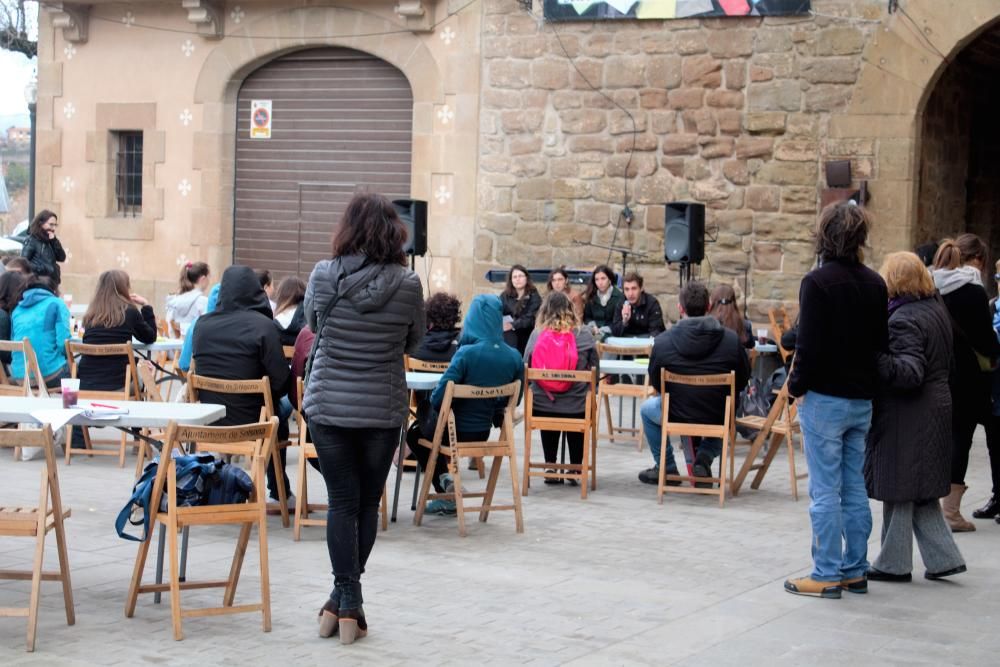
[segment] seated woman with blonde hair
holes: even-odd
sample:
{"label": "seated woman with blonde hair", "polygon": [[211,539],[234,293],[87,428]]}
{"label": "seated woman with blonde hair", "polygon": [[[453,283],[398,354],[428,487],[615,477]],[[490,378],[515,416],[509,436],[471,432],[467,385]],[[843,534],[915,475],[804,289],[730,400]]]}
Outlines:
{"label": "seated woman with blonde hair", "polygon": [[864,474],[869,497],[883,502],[883,524],[880,554],[867,571],[868,581],[910,582],[912,575],[912,543],[915,536],[926,568],[926,579],[938,579],[967,571],[938,501],[950,493],[950,465],[952,450],[952,403],[948,377],[952,363],[952,327],[950,314],[938,296],[932,279],[918,256],[908,251],[889,254],[880,271],[887,285],[889,298],[889,351],[877,355],[879,385],[873,405],[872,425],[867,437]]}

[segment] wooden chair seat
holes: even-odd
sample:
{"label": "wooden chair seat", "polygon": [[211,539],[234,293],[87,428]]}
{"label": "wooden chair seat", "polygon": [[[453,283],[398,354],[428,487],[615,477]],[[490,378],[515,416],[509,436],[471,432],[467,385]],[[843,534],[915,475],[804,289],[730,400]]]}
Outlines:
{"label": "wooden chair seat", "polygon": [[[486,522],[491,511],[510,510],[514,512],[516,532],[523,533],[523,519],[513,429],[513,414],[520,390],[520,380],[497,387],[481,387],[448,383],[441,406],[433,440],[420,439],[418,444],[431,449],[426,470],[435,471],[438,456],[448,456],[448,469],[454,481],[454,491],[449,493],[430,493],[433,472],[424,475],[414,518],[415,525],[421,525],[427,501],[433,499],[451,500],[455,502],[460,537],[466,536],[465,513],[478,511],[480,522]],[[459,442],[456,438],[457,430],[452,406],[454,399],[491,400],[506,398],[503,420],[497,441]],[[463,489],[460,460],[464,457],[481,458],[493,457],[484,492],[469,492]],[[512,490],[512,504],[497,505],[493,501],[503,459],[509,462]],[[465,498],[483,498],[480,505],[465,505]]]}
{"label": "wooden chair seat", "polygon": [[[29,339],[25,337],[19,341],[0,340],[0,352],[8,352],[12,355],[21,354],[24,362],[25,376],[20,384],[9,378],[0,363],[0,396],[22,396],[26,397],[37,396],[41,398],[48,398],[48,391],[35,354]],[[18,446],[13,449],[13,457],[16,462],[22,459],[22,448]]]}
{"label": "wooden chair seat", "polygon": [[[0,570],[0,580],[26,580],[31,582],[29,606],[16,608],[0,608],[0,617],[23,617],[28,619],[26,639],[26,647],[28,652],[34,651],[42,581],[61,581],[67,625],[75,625],[75,615],[64,522],[71,514],[71,510],[62,506],[61,495],[51,427],[45,424],[40,430],[14,429],[0,429],[0,448],[38,447],[44,451],[45,465],[40,474],[39,506],[0,505],[0,537],[29,537],[35,540],[33,567],[28,570]],[[45,536],[51,531],[55,533],[59,571],[44,571]]]}
{"label": "wooden chair seat", "polygon": [[[525,381],[527,386],[524,415],[524,453],[522,493],[528,495],[531,477],[543,477],[576,480],[580,486],[582,499],[587,499],[588,489],[596,490],[597,435],[594,414],[597,410],[595,392],[597,381],[597,370],[581,371],[557,371],[532,369],[525,366]],[[585,401],[585,410],[583,419],[563,417],[539,417],[533,415],[534,393],[531,381],[554,380],[575,383],[588,383],[588,389]],[[578,464],[558,462],[531,462],[532,434],[534,430],[582,433],[583,437],[583,448],[582,461]],[[551,474],[548,470],[557,471]]]}

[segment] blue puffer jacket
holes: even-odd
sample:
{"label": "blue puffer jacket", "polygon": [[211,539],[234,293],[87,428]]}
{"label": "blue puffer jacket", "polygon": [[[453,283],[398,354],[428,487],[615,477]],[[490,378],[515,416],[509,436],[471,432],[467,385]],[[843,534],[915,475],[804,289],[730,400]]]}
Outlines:
{"label": "blue puffer jacket", "polygon": [[[63,300],[44,288],[36,287],[25,291],[20,302],[13,311],[11,317],[11,340],[29,339],[38,361],[42,375],[49,378],[59,373],[66,367],[65,342],[70,336],[70,313]],[[24,378],[25,371],[23,354],[14,352],[11,367],[11,376],[19,380]]]}
{"label": "blue puffer jacket", "polygon": [[[518,380],[523,380],[523,362],[519,353],[503,341],[502,332],[503,317],[501,301],[496,295],[478,295],[473,300],[468,310],[458,348],[441,380],[432,395],[431,402],[436,411],[440,409],[448,382],[485,387],[496,387]],[[458,432],[474,433],[488,431],[492,428],[494,409],[499,406],[497,400],[480,400],[463,399],[455,401],[453,408]]]}

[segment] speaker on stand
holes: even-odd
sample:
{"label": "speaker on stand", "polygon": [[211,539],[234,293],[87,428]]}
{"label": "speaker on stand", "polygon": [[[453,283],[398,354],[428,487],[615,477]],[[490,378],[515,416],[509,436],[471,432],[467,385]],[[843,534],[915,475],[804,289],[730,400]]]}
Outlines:
{"label": "speaker on stand", "polygon": [[699,203],[683,202],[673,202],[665,204],[664,260],[669,264],[678,263],[681,287],[691,279],[691,265],[700,263],[704,260],[705,238],[705,206]]}
{"label": "speaker on stand", "polygon": [[392,202],[407,231],[407,239],[404,245],[404,252],[410,256],[412,270],[415,266],[415,257],[427,255],[427,201],[411,199],[397,199]]}

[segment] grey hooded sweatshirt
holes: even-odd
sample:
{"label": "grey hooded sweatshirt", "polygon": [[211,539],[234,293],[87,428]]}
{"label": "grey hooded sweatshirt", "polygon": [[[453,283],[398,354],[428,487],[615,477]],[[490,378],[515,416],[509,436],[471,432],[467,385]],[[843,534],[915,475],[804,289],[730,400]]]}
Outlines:
{"label": "grey hooded sweatshirt", "polygon": [[403,360],[404,353],[413,353],[418,347],[425,330],[422,284],[417,274],[401,265],[369,263],[363,255],[351,255],[318,262],[310,277],[304,301],[306,318],[311,329],[317,332],[318,320],[339,286],[340,299],[334,306],[325,322],[304,397],[304,410],[310,420],[326,425],[348,428],[400,428],[406,415],[408,400]]}

